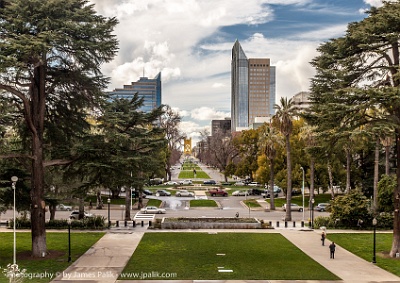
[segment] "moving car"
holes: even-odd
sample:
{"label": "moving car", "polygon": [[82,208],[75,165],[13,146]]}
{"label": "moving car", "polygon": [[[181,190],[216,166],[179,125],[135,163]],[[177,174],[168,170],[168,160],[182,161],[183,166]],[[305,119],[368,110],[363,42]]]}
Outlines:
{"label": "moving car", "polygon": [[326,210],[329,205],[329,203],[318,203],[318,204],[315,208],[315,210],[322,212],[326,211]]}
{"label": "moving car", "polygon": [[156,192],[156,196],[171,196],[171,193],[165,190],[157,190]]}
{"label": "moving car", "polygon": [[175,186],[173,185],[178,185],[178,183],[174,181],[169,181],[163,184],[166,185],[170,185]]}
{"label": "moving car", "polygon": [[194,197],[194,193],[190,192],[186,190],[179,190],[181,191],[177,191],[175,195],[178,197]]}
{"label": "moving car", "polygon": [[208,185],[216,185],[216,181],[214,180],[207,180],[203,182],[203,184]]}
{"label": "moving car", "polygon": [[150,214],[162,214],[166,213],[166,210],[161,208],[159,208],[155,206],[146,206],[146,207],[141,209],[140,211],[141,213]]}
{"label": "moving car", "polygon": [[[291,211],[297,211],[302,212],[303,210],[304,209],[300,206],[296,204],[292,203],[291,204]],[[286,211],[286,206],[287,206],[286,202],[283,206],[283,210]]]}
{"label": "moving car", "polygon": [[235,183],[234,182],[234,186],[245,186],[245,183],[243,181],[239,181]]}
{"label": "moving car", "polygon": [[56,210],[67,211],[72,211],[72,206],[64,205],[65,204],[60,204],[56,206]]}
{"label": "moving car", "polygon": [[152,195],[153,194],[150,190],[146,189],[143,190],[143,195]]}
{"label": "moving car", "polygon": [[[79,219],[79,211],[77,210],[73,210],[75,211],[72,211],[69,217],[71,219]],[[84,218],[88,218],[93,217],[93,214],[89,213],[85,211],[84,212]]]}

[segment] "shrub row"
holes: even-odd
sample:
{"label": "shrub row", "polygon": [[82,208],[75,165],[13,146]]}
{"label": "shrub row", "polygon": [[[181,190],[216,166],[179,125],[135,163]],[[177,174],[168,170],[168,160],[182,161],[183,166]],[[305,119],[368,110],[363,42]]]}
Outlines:
{"label": "shrub row", "polygon": [[[71,229],[103,229],[106,227],[105,222],[105,217],[98,215],[97,216],[81,219],[83,220],[71,220]],[[68,222],[65,218],[60,220],[50,220],[45,223],[47,229],[68,229]],[[31,220],[26,218],[16,218],[16,229],[31,229]],[[13,219],[8,224],[8,228],[13,228]]]}

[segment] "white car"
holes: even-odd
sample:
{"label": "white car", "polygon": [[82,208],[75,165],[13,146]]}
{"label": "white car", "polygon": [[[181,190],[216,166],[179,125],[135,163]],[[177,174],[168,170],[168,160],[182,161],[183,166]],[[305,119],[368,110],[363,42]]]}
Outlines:
{"label": "white car", "polygon": [[[303,210],[304,209],[300,206],[296,204],[292,203],[291,204],[291,211],[297,211],[302,212]],[[283,210],[286,211],[287,204],[285,203],[283,206]]]}
{"label": "white car", "polygon": [[56,206],[56,210],[65,211],[72,211],[72,206],[64,205],[65,204],[60,204]]}
{"label": "white car", "polygon": [[178,183],[174,181],[169,181],[163,184],[166,185],[172,185],[170,186],[178,185]]}
{"label": "white car", "polygon": [[261,184],[257,182],[251,182],[247,185],[250,186],[257,187],[261,187]]}
{"label": "white car", "polygon": [[192,180],[184,180],[179,182],[181,183],[179,184],[184,185],[192,185]]}
{"label": "white car", "polygon": [[141,209],[140,212],[146,214],[165,214],[166,212],[166,210],[161,208],[159,208],[155,206],[146,206],[146,207]]}
{"label": "white car", "polygon": [[248,194],[247,190],[236,190],[238,191],[234,191],[232,194],[232,196],[247,196]]}
{"label": "white car", "polygon": [[245,182],[239,181],[235,183],[234,182],[234,186],[244,186],[247,184],[243,183]]}
{"label": "white car", "polygon": [[186,190],[179,190],[181,191],[177,191],[175,195],[175,196],[180,197],[194,197],[194,193],[190,192]]}

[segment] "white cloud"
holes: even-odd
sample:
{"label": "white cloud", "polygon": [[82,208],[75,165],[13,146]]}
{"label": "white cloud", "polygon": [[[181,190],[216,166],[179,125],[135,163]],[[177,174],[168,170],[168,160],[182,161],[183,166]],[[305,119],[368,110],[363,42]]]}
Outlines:
{"label": "white cloud", "polygon": [[381,7],[383,4],[381,0],[364,0],[365,3],[371,6],[377,7]]}
{"label": "white cloud", "polygon": [[230,117],[230,114],[226,112],[220,111],[215,110],[214,108],[206,107],[202,107],[194,109],[191,112],[191,117],[194,119],[202,121],[203,120],[207,121],[214,120],[225,119],[226,117]]}

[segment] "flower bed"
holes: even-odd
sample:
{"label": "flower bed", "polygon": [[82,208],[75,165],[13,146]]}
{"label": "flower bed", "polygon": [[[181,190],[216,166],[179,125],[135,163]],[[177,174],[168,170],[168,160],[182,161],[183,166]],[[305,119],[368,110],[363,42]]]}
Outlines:
{"label": "flower bed", "polygon": [[183,218],[163,218],[161,225],[161,229],[249,229],[262,228],[261,222],[254,218],[247,218],[225,217],[212,217],[190,218]]}

